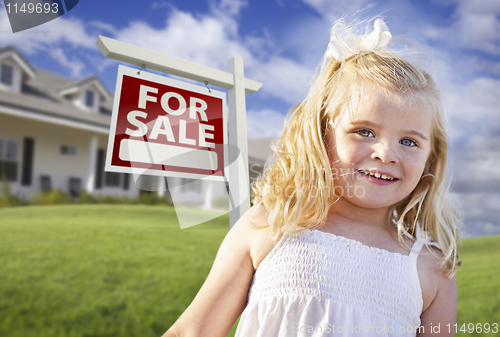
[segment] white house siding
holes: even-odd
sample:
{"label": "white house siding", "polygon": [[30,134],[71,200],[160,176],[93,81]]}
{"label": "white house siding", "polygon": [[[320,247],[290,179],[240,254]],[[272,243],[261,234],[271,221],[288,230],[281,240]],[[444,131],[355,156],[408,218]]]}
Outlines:
{"label": "white house siding", "polygon": [[[37,121],[0,114],[0,139],[12,139],[18,141],[18,165],[17,180],[9,183],[12,193],[19,193],[29,199],[33,193],[38,193],[42,190],[41,181],[41,176],[50,176],[51,187],[69,193],[69,178],[79,178],[81,182],[81,189],[85,189],[87,180],[89,176],[90,140],[92,136],[98,136],[98,148],[105,150],[107,145],[107,136],[94,134],[90,132]],[[21,182],[23,153],[23,138],[34,138],[34,153],[31,186],[22,186]],[[139,192],[129,176],[129,188],[125,191],[122,184],[118,187],[104,187],[94,190],[94,195],[111,195],[135,197]],[[62,145],[76,148],[76,153],[73,155],[60,153]]]}

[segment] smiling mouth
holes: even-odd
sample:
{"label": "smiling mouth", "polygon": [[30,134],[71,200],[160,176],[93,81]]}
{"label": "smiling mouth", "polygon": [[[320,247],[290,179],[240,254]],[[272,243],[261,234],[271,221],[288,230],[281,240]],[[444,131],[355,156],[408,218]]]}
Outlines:
{"label": "smiling mouth", "polygon": [[356,171],[367,176],[372,177],[383,180],[390,181],[394,181],[399,179],[396,178],[385,174],[381,174],[377,172],[371,172],[360,169]]}

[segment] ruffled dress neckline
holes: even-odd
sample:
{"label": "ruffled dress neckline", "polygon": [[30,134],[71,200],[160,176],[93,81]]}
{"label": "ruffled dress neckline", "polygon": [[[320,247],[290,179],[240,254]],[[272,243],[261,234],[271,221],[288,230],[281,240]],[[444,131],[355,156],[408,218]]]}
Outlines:
{"label": "ruffled dress neckline", "polygon": [[[416,336],[415,332],[420,323],[423,302],[416,264],[417,258],[423,242],[417,238],[409,255],[405,255],[376,247],[370,247],[359,241],[323,231],[307,229],[299,233],[286,233],[261,263],[254,275],[248,296],[247,306],[241,316],[235,337],[249,336],[256,337],[331,336],[334,327],[343,327],[341,334],[337,329],[333,331],[344,336]],[[385,327],[385,332],[380,333],[375,329]],[[360,325],[369,328],[360,331]]]}

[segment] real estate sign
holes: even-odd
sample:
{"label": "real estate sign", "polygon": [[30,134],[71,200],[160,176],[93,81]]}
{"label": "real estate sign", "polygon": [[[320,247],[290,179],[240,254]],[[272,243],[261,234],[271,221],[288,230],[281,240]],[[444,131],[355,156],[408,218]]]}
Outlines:
{"label": "real estate sign", "polygon": [[105,171],[201,179],[205,178],[223,181],[226,162],[226,151],[227,137],[225,115],[226,117],[226,93],[218,91],[131,68],[119,65],[107,153]]}

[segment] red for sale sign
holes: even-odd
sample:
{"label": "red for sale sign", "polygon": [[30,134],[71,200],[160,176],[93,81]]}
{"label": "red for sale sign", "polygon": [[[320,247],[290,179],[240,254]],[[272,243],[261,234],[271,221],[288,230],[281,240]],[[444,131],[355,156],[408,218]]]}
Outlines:
{"label": "red for sale sign", "polygon": [[223,181],[225,164],[227,139],[225,126],[226,106],[225,92],[213,90],[142,71],[138,74],[139,70],[119,65],[107,153],[105,170],[109,171],[142,174],[146,172],[150,175],[180,177],[196,179],[206,178]]}

